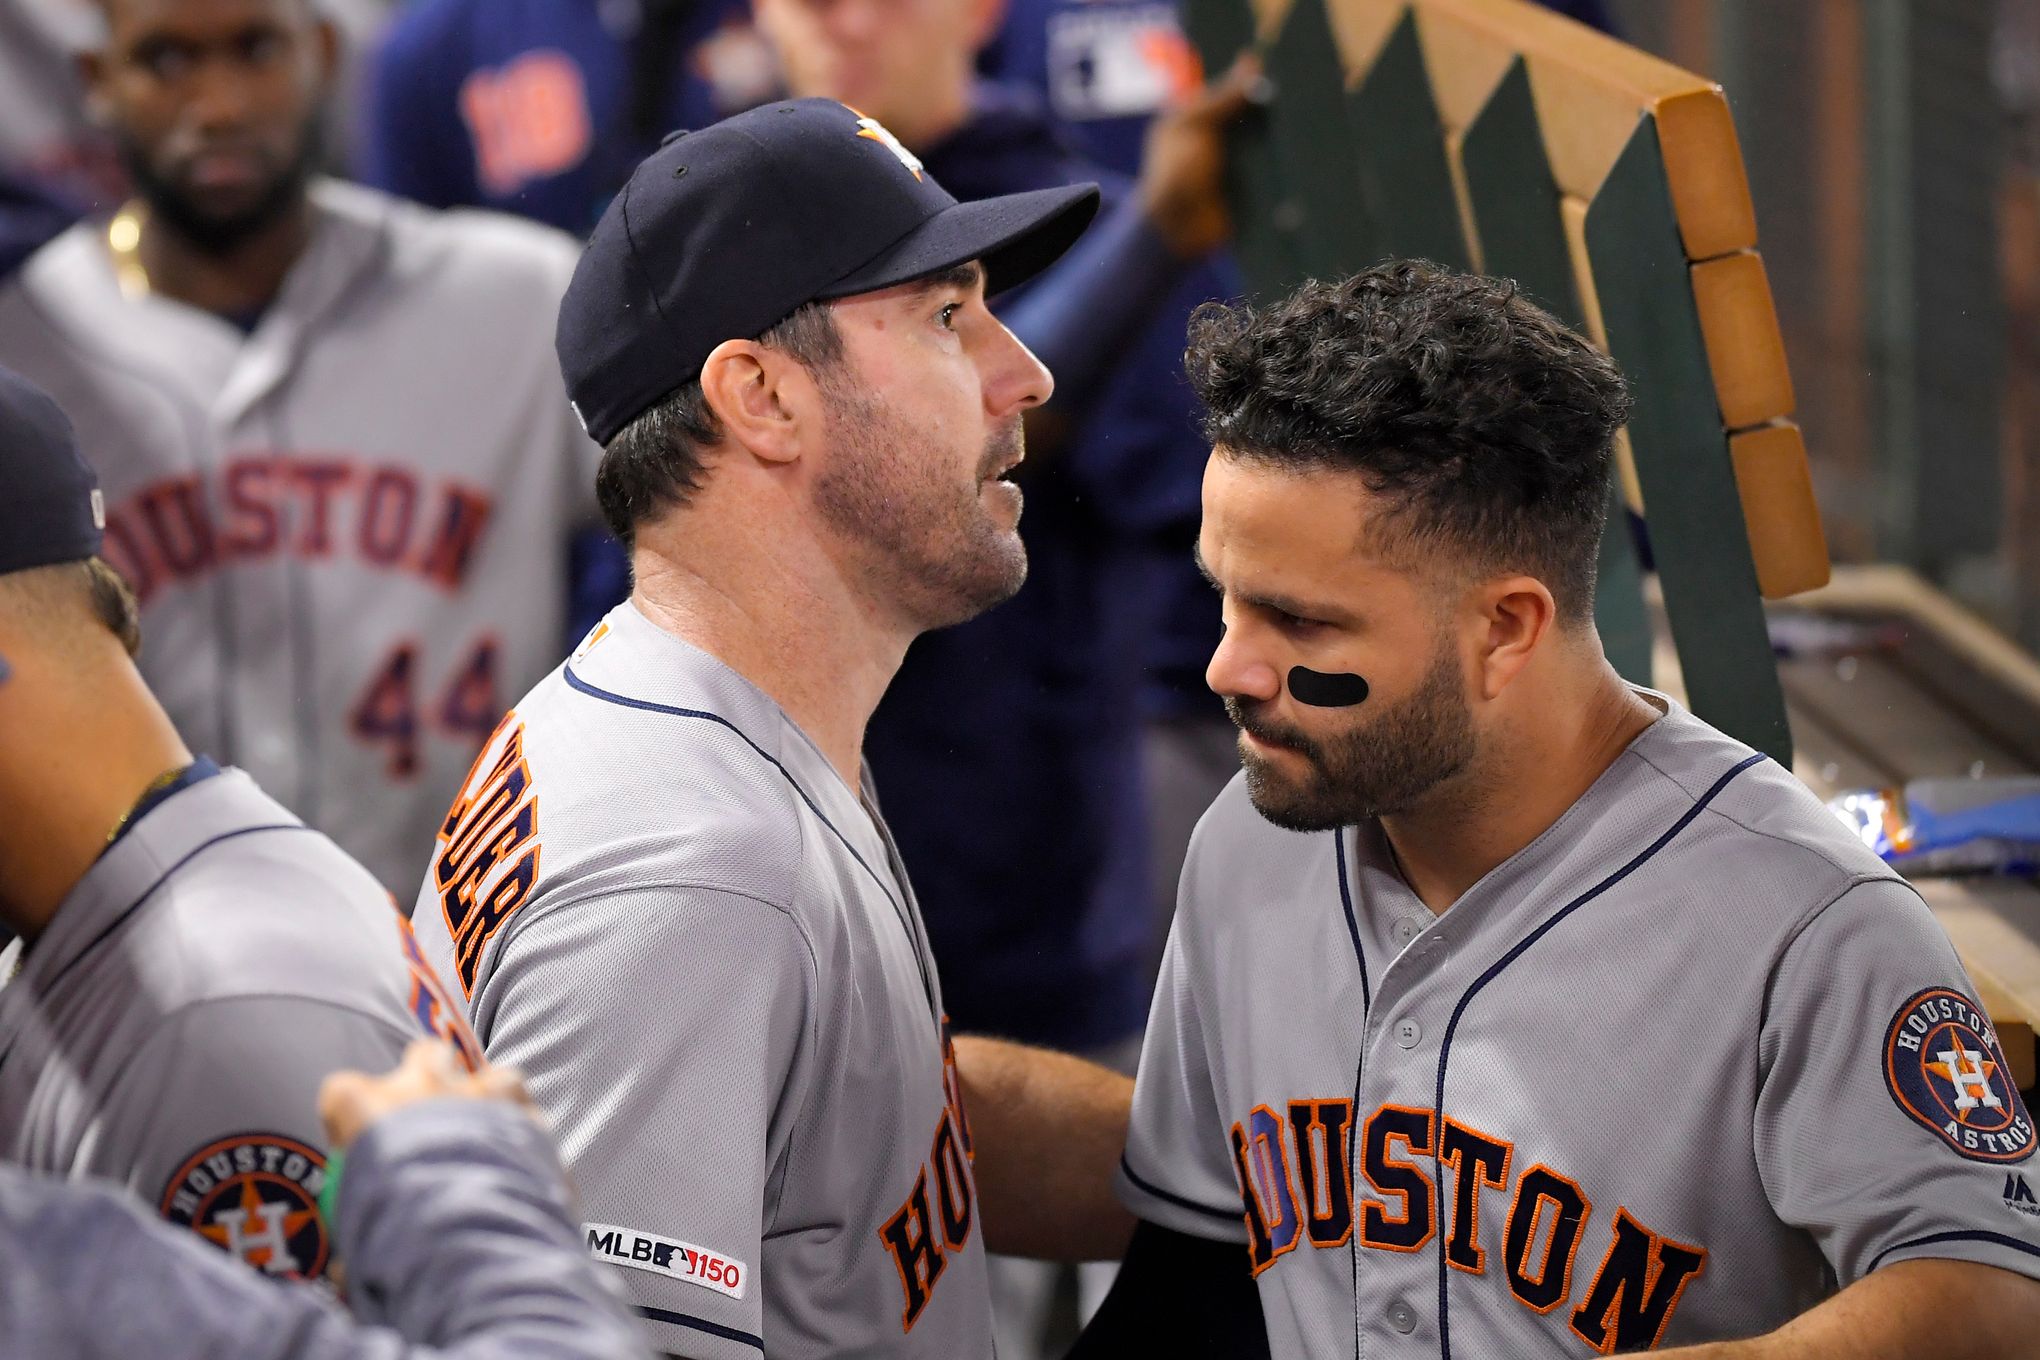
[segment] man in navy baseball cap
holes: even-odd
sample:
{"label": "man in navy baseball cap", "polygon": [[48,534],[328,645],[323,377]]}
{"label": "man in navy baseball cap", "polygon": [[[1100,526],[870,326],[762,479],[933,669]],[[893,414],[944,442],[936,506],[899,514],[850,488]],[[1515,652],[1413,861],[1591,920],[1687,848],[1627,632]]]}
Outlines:
{"label": "man in navy baseball cap", "polygon": [[[639,167],[596,231],[561,307],[557,344],[568,390],[604,454],[596,485],[607,519],[632,552],[633,589],[555,673],[522,698],[476,766],[531,790],[514,832],[478,782],[452,810],[448,843],[494,847],[465,865],[427,873],[413,918],[427,960],[458,972],[473,1006],[486,1006],[489,1053],[520,1068],[570,1154],[586,1217],[623,1241],[697,1244],[716,1275],[642,1268],[612,1252],[656,1351],[693,1357],[777,1354],[931,1360],[993,1353],[987,1249],[1069,1260],[1117,1257],[1133,1228],[1111,1187],[1130,1102],[1130,1081],[1078,1059],[976,1036],[950,1042],[937,963],[862,749],[866,726],[913,639],[1009,600],[1028,571],[1019,529],[1024,415],[1051,397],[1051,374],[985,302],[1062,254],[1095,212],[1095,188],[1077,184],[959,205],[877,121],[827,99],[769,105],[671,141]],[[978,798],[999,772],[963,767],[954,794]]]}
{"label": "man in navy baseball cap", "polygon": [[0,489],[0,576],[42,566],[90,559],[99,552],[104,528],[104,509],[96,475],[78,453],[70,420],[46,392],[11,370],[0,366]]}
{"label": "man in navy baseball cap", "polygon": [[1044,269],[1073,244],[1098,209],[1097,185],[1072,185],[959,204],[882,125],[831,99],[810,98],[766,105],[698,132],[676,134],[639,166],[598,224],[562,305],[556,341],[570,396],[592,438],[603,445],[651,405],[693,378],[723,340],[756,338],[806,304],[874,292],[973,261],[983,262],[987,293],[996,294]]}

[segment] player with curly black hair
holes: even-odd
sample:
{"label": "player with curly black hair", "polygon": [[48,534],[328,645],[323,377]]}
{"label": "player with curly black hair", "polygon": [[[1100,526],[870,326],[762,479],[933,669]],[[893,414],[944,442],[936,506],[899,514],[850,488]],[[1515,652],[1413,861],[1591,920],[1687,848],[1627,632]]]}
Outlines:
{"label": "player with curly black hair", "polygon": [[1188,360],[1213,440],[1198,553],[1228,626],[1206,674],[1239,725],[1244,772],[1207,813],[1193,842],[1140,1070],[1120,1193],[1143,1220],[1119,1283],[1079,1355],[1129,1354],[1143,1315],[1183,1298],[1212,1334],[1262,1321],[1272,1355],[1553,1357],[1682,1346],[1681,1357],[2024,1355],[2040,1308],[2040,1228],[2021,1169],[2039,1144],[1992,1028],[1947,939],[1912,889],[1850,835],[1789,772],[1612,670],[1592,626],[1594,563],[1626,387],[1608,360],[1502,282],[1399,261],[1256,308],[1208,308],[1192,331]]}

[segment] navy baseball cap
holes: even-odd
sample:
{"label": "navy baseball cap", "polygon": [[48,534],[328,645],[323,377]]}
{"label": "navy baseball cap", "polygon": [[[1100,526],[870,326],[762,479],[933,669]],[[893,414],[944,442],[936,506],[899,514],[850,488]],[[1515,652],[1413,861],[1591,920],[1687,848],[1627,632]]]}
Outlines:
{"label": "navy baseball cap", "polygon": [[699,131],[677,134],[640,164],[604,214],[585,249],[561,305],[555,342],[569,395],[589,436],[604,444],[638,415],[697,376],[710,351],[727,340],[756,338],[804,305],[887,288],[972,260],[984,262],[990,294],[1037,274],[1073,244],[1098,210],[1098,186],[1073,184],[959,204],[882,125],[833,100],[809,98],[761,106]]}
{"label": "navy baseball cap", "polygon": [[100,551],[104,524],[103,502],[96,475],[80,456],[69,419],[48,394],[13,371],[0,366],[0,498],[0,574],[91,558]]}

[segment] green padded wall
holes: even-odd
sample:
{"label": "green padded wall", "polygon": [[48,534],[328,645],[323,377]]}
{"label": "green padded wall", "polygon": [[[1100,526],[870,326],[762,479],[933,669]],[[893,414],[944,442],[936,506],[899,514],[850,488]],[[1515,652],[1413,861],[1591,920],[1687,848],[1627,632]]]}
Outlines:
{"label": "green padded wall", "polygon": [[1790,734],[1737,491],[1654,121],[1643,117],[1587,213],[1586,236],[1609,350],[1633,383],[1635,403],[1630,429],[1655,561],[1692,711],[1790,767]]}
{"label": "green padded wall", "polygon": [[1381,225],[1385,255],[1426,258],[1462,271],[1471,269],[1437,108],[1425,68],[1413,13],[1405,11],[1374,65],[1347,92],[1348,123],[1363,133],[1352,139],[1352,153],[1361,183]]}

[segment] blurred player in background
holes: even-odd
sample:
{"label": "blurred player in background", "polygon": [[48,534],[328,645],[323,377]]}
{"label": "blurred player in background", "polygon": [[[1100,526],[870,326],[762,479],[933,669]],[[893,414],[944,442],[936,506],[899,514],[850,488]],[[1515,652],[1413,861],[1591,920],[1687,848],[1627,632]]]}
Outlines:
{"label": "blurred player in background", "polygon": [[63,415],[44,393],[2,369],[0,376],[0,653],[8,670],[0,699],[0,934],[11,938],[0,954],[0,1158],[61,1176],[97,1175],[123,1183],[166,1217],[270,1275],[301,1280],[325,1274],[332,1244],[319,1204],[327,1153],[313,1103],[322,1077],[341,1067],[389,1068],[422,1028],[476,1048],[459,1012],[441,991],[386,892],[330,842],[267,797],[247,775],[191,753],[130,660],[139,639],[132,596],[99,557],[101,496]]}
{"label": "blurred player in background", "polygon": [[154,641],[143,670],[171,716],[194,743],[240,765],[389,884],[415,881],[431,848],[431,828],[502,709],[563,650],[571,532],[592,519],[593,450],[574,422],[550,354],[552,319],[576,255],[569,239],[504,217],[430,213],[370,191],[315,177],[322,109],[337,59],[337,36],[308,0],[108,0],[108,46],[88,59],[93,114],[113,132],[138,194],[112,221],[82,223],[37,253],[0,294],[0,358],[45,385],[75,416],[105,480],[108,559],[132,582]]}
{"label": "blurred player in background", "polygon": [[778,83],[770,55],[752,26],[745,0],[416,0],[399,14],[373,59],[365,105],[363,177],[372,184],[434,206],[488,205],[586,236],[631,171],[671,128],[699,128],[773,97]]}

